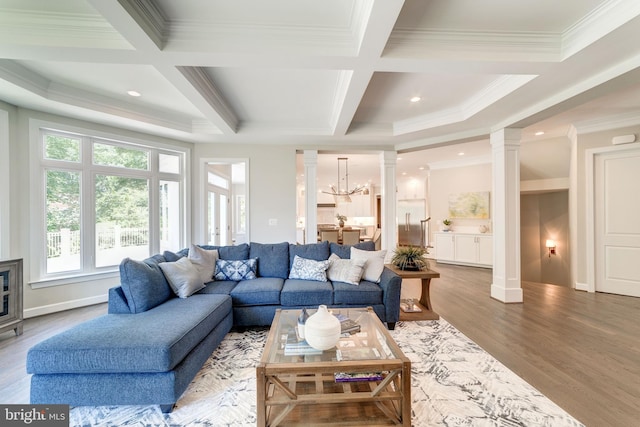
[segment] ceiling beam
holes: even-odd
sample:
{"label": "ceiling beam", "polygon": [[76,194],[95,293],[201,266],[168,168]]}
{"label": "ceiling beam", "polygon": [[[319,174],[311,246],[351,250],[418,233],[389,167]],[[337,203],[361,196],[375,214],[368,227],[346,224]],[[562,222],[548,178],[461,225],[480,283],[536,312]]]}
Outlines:
{"label": "ceiling beam", "polygon": [[373,76],[375,64],[380,58],[403,6],[405,0],[376,0],[368,11],[362,14],[362,23],[358,26],[362,32],[358,55],[363,64],[348,75],[343,73],[337,88],[331,122],[334,135],[346,135],[359,105]]}

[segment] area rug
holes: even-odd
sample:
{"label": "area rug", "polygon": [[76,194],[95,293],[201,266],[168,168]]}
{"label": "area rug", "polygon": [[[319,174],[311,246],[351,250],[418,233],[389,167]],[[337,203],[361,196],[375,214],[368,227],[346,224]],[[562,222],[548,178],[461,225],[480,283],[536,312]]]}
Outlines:
{"label": "area rug", "polygon": [[[399,322],[391,334],[412,363],[412,424],[417,427],[428,426],[554,426],[583,426],[579,422],[499,362],[442,318],[437,321]],[[255,369],[260,357],[267,333],[266,328],[229,333],[204,365],[170,414],[163,414],[157,406],[76,407],[71,409],[70,426],[256,426],[256,392]]]}

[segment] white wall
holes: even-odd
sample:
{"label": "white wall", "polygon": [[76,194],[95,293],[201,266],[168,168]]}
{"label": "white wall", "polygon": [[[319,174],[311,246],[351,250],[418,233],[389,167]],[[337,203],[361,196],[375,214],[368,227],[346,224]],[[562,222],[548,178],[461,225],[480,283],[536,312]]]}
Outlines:
{"label": "white wall", "polygon": [[[239,144],[195,144],[193,155],[192,181],[194,198],[193,223],[199,223],[204,213],[195,208],[199,204],[196,199],[201,193],[202,184],[198,172],[200,163],[215,158],[246,158],[249,162],[249,194],[250,240],[259,243],[296,242],[296,148],[291,146],[270,146]],[[203,240],[205,236],[199,236],[198,227],[194,227],[192,242],[197,243]]]}
{"label": "white wall", "polygon": [[[448,218],[448,205],[449,195],[467,192],[478,192],[491,191],[492,185],[492,167],[491,163],[432,170],[430,172],[429,193],[431,224],[431,242],[434,242],[433,233],[438,232],[442,220]],[[472,219],[454,219],[453,224],[453,231],[478,233],[481,225],[490,225],[490,220]]]}

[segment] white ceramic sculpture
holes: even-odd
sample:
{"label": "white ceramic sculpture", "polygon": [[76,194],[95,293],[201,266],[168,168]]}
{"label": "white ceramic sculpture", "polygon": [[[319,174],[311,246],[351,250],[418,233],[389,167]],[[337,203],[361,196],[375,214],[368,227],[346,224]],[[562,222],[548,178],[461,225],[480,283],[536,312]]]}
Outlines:
{"label": "white ceramic sculpture", "polygon": [[310,316],[305,323],[304,332],[305,338],[308,344],[312,347],[319,350],[326,350],[335,346],[340,338],[341,330],[340,321],[332,314],[328,311],[326,305],[320,305],[316,313]]}

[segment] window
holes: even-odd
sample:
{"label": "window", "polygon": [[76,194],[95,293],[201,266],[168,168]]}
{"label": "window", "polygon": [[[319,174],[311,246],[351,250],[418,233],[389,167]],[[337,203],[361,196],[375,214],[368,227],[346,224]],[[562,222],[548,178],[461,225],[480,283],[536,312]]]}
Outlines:
{"label": "window", "polygon": [[153,147],[147,144],[118,141],[86,135],[43,129],[39,130],[40,173],[42,185],[42,220],[36,223],[44,225],[42,232],[42,244],[33,246],[43,248],[38,257],[42,260],[38,277],[42,280],[114,270],[124,258],[144,259],[152,253],[180,249],[184,242],[184,180],[186,165],[186,151],[182,151]]}

